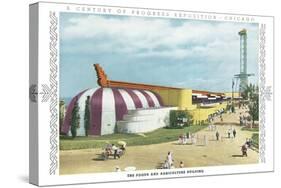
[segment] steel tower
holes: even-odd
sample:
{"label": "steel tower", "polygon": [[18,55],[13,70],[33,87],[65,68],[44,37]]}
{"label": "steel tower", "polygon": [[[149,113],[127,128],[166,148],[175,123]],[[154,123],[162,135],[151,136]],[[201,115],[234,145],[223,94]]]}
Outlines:
{"label": "steel tower", "polygon": [[240,37],[240,74],[237,74],[233,76],[238,79],[239,79],[240,83],[239,87],[239,91],[240,93],[243,92],[248,85],[248,78],[249,76],[253,76],[255,74],[247,74],[247,30],[245,29],[243,29],[239,32],[238,33]]}

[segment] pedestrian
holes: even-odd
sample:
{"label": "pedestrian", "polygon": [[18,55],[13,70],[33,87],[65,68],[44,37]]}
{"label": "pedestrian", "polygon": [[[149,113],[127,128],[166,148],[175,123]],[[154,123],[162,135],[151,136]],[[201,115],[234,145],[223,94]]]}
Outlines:
{"label": "pedestrian", "polygon": [[233,132],[233,136],[235,139],[236,135],[236,129],[234,127]]}
{"label": "pedestrian", "polygon": [[114,153],[114,158],[115,160],[117,155],[118,157],[119,159],[120,157],[121,156],[117,153],[118,151],[118,147],[116,147],[113,143],[112,145],[112,149]]}
{"label": "pedestrian", "polygon": [[183,135],[183,139],[182,143],[185,144],[187,144],[187,136],[185,135]]}
{"label": "pedestrian", "polygon": [[208,136],[204,135],[204,144],[205,146],[209,143],[206,142],[208,142],[207,137]]}
{"label": "pedestrian", "polygon": [[116,172],[121,172],[121,170],[119,166],[116,166],[115,169]]}
{"label": "pedestrian", "polygon": [[170,169],[173,163],[173,159],[172,154],[169,150],[167,157],[168,166]]}
{"label": "pedestrian", "polygon": [[196,143],[196,138],[194,133],[192,133],[191,138],[192,144],[195,145]]}
{"label": "pedestrian", "polygon": [[248,148],[251,148],[252,144],[252,140],[247,138],[245,144]]}
{"label": "pedestrian", "polygon": [[220,137],[218,130],[216,133],[216,139],[218,142],[219,139],[219,135]]}
{"label": "pedestrian", "polygon": [[169,164],[167,160],[166,159],[163,165],[163,169],[168,169],[169,168]]}
{"label": "pedestrian", "polygon": [[183,161],[180,161],[179,169],[180,168],[184,168],[184,165]]}
{"label": "pedestrian", "polygon": [[191,138],[190,137],[190,132],[187,132],[186,135],[187,139]]}
{"label": "pedestrian", "polygon": [[179,145],[180,143],[181,145],[183,140],[181,135],[180,134],[178,141]]}
{"label": "pedestrian", "polygon": [[228,138],[230,138],[231,133],[230,129],[228,129],[228,133],[226,134],[228,134]]}
{"label": "pedestrian", "polygon": [[175,169],[175,167],[173,163],[172,163],[170,167],[170,169]]}
{"label": "pedestrian", "polygon": [[241,149],[242,153],[242,157],[246,156],[247,158],[247,146],[244,144]]}

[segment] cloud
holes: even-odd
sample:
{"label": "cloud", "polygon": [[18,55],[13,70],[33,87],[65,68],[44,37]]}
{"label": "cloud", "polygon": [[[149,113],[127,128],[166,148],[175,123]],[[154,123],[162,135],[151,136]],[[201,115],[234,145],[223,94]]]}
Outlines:
{"label": "cloud", "polygon": [[[159,57],[175,59],[183,59],[193,56],[197,56],[207,58],[214,60],[229,58],[239,53],[239,37],[237,33],[241,29],[241,25],[237,24],[221,22],[216,22],[181,21],[177,21],[170,19],[166,19],[152,18],[154,19],[135,17],[121,17],[103,16],[90,15],[81,17],[73,17],[68,20],[66,26],[62,28],[62,35],[65,40],[85,40],[84,45],[69,45],[66,50],[69,52],[92,53],[92,52],[99,53],[108,52],[120,54],[128,54],[140,57]],[[256,31],[255,27],[248,25],[247,28],[248,32]],[[250,39],[255,39],[255,36],[251,36],[248,43],[250,47],[252,42],[257,43]],[[179,22],[176,24],[173,22]]]}
{"label": "cloud", "polygon": [[[258,24],[246,24],[226,22],[169,19],[120,16],[102,16],[83,14],[75,14],[65,13],[61,15],[60,39],[61,71],[63,71],[62,82],[74,82],[73,86],[61,91],[67,96],[76,93],[85,87],[92,87],[96,77],[91,68],[92,63],[100,63],[104,68],[111,79],[135,82],[191,88],[196,89],[203,89],[215,91],[227,91],[231,90],[231,84],[233,75],[239,73],[239,37],[238,33],[242,28],[246,28],[248,32],[248,72],[257,74],[258,50]],[[83,69],[84,77],[75,76],[78,69]]]}

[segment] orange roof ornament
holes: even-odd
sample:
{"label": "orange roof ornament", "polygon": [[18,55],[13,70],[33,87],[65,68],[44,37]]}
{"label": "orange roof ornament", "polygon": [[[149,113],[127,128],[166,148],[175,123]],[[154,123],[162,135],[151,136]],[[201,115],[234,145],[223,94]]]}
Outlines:
{"label": "orange roof ornament", "polygon": [[[152,90],[156,90],[169,89],[180,90],[185,88],[179,88],[163,86],[153,85],[139,83],[125,82],[121,81],[117,81],[109,80],[102,67],[98,64],[93,64],[97,74],[97,82],[99,86],[103,87],[107,87],[126,88],[135,89]],[[213,92],[197,90],[192,90],[192,93],[204,94],[204,95],[208,94],[223,95],[223,93]]]}
{"label": "orange roof ornament", "polygon": [[94,64],[94,67],[96,71],[97,75],[97,82],[99,86],[104,87],[109,87],[109,79],[108,81],[107,76],[102,68],[99,64]]}
{"label": "orange roof ornament", "polygon": [[135,83],[128,82],[118,81],[109,80],[105,72],[99,64],[93,64],[97,74],[97,82],[99,86],[104,87],[113,87],[122,88],[139,89],[146,89],[150,90],[155,89],[182,89],[180,88],[169,87],[163,86],[151,85],[147,84]]}

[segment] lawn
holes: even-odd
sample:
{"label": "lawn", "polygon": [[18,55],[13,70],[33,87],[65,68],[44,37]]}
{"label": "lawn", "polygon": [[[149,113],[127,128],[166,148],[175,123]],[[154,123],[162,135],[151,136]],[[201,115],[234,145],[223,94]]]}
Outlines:
{"label": "lawn", "polygon": [[244,127],[240,130],[247,131],[249,131],[253,132],[252,137],[251,137],[253,142],[253,146],[258,149],[259,149],[259,127],[254,127],[252,128],[248,127]]}
{"label": "lawn", "polygon": [[259,149],[259,133],[253,133],[252,138],[253,142],[253,146],[258,149]]}
{"label": "lawn", "polygon": [[195,125],[187,127],[181,129],[161,128],[149,133],[141,134],[122,134],[118,133],[110,135],[98,136],[81,137],[77,137],[73,140],[71,137],[61,136],[60,139],[60,150],[73,150],[93,148],[100,148],[104,147],[108,143],[116,143],[121,140],[126,142],[128,146],[146,145],[162,143],[167,142],[174,141],[178,139],[179,135],[188,133],[186,132],[194,133],[206,127],[205,125],[200,126],[198,125]]}
{"label": "lawn", "polygon": [[252,128],[248,127],[244,127],[240,130],[250,131],[255,132],[259,132],[259,127],[254,127]]}

